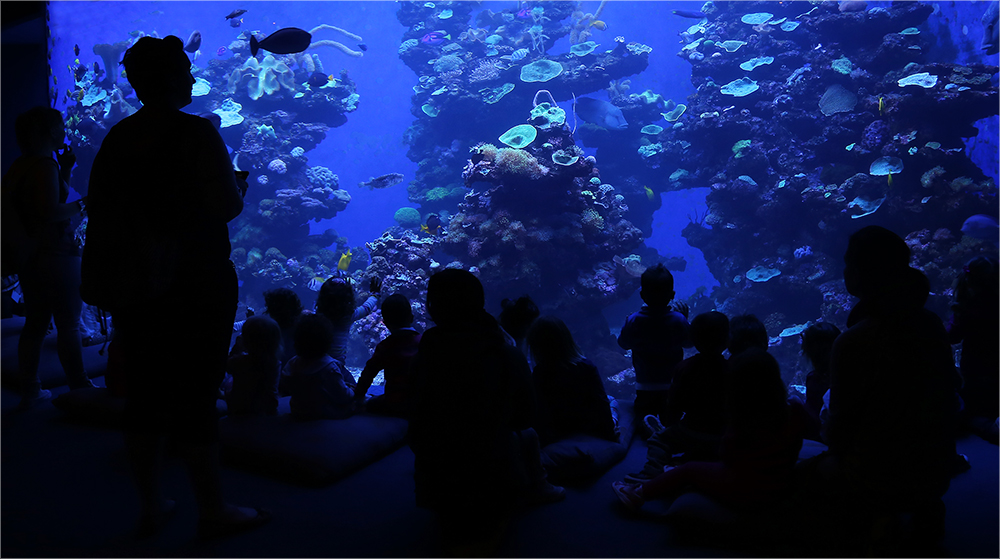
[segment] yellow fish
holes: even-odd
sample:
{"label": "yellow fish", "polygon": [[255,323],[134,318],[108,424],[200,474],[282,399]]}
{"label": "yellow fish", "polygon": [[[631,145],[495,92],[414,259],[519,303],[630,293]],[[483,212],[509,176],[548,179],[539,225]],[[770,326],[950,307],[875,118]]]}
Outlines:
{"label": "yellow fish", "polygon": [[881,95],[879,98],[879,111],[880,115],[884,114],[884,108],[885,106],[884,99]]}
{"label": "yellow fish", "polygon": [[351,250],[349,249],[344,253],[343,253],[338,263],[338,270],[346,271],[349,267],[351,262],[352,256]]}
{"label": "yellow fish", "polygon": [[597,28],[599,30],[603,31],[607,29],[607,24],[603,21],[599,20],[595,20],[589,24],[593,27]]}
{"label": "yellow fish", "polygon": [[891,173],[887,175],[888,177],[888,187],[891,188],[892,186],[892,175]]}
{"label": "yellow fish", "polygon": [[655,193],[647,186],[643,187],[649,200],[652,201],[655,199]]}

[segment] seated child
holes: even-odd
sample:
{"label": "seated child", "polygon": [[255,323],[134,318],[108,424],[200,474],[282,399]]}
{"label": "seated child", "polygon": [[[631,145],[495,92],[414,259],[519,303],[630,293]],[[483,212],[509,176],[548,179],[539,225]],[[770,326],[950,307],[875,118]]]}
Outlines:
{"label": "seated child", "polygon": [[296,322],[303,313],[304,309],[300,299],[295,292],[287,288],[277,288],[263,292],[265,306],[264,314],[272,318],[280,326],[282,338],[282,350],[280,358],[282,366],[294,355],[294,329]]}
{"label": "seated child", "polygon": [[824,322],[820,322],[808,327],[801,335],[802,340],[801,345],[802,351],[813,369],[806,375],[806,397],[805,406],[812,419],[810,429],[805,438],[820,441],[821,422],[820,417],[824,402],[823,398],[830,386],[830,356],[834,342],[841,332],[835,325]]}
{"label": "seated child", "polygon": [[765,351],[753,347],[731,360],[727,393],[727,428],[721,444],[721,462],[690,462],[668,469],[654,479],[638,484],[615,482],[612,487],[620,501],[632,510],[642,506],[645,501],[657,498],[673,498],[691,489],[729,506],[749,508],[774,502],[787,495],[793,479],[793,469],[798,457],[809,416],[797,397],[789,400],[777,361]]}
{"label": "seated child", "polygon": [[769,340],[765,325],[754,314],[744,314],[732,318],[729,323],[729,358],[734,357],[751,348],[758,348],[767,352]]}
{"label": "seated child", "polygon": [[660,263],[644,271],[640,278],[641,286],[640,295],[645,304],[639,311],[628,316],[618,338],[618,343],[623,349],[632,350],[632,360],[635,372],[636,399],[634,406],[636,417],[643,417],[648,414],[659,415],[666,411],[667,398],[675,367],[682,361],[685,347],[691,347],[685,304],[677,305],[683,313],[672,310],[671,303],[675,295],[673,275]]}
{"label": "seated child", "polygon": [[280,393],[291,395],[290,405],[292,417],[303,420],[346,418],[354,412],[354,400],[352,391],[345,382],[345,375],[349,375],[345,367],[327,353],[335,338],[333,325],[322,313],[300,317],[296,327],[294,340],[296,356],[289,360],[282,371],[279,386]]}
{"label": "seated child", "polygon": [[384,301],[381,308],[382,320],[390,332],[389,336],[380,342],[360,375],[354,396],[357,403],[364,403],[364,399],[377,373],[384,370],[384,394],[369,399],[365,408],[373,413],[403,417],[408,415],[410,402],[408,385],[413,362],[416,355],[421,336],[412,326],[414,318],[409,300],[403,295],[398,293],[390,296]]}
{"label": "seated child", "polygon": [[565,323],[557,317],[543,316],[534,321],[527,334],[527,343],[535,363],[532,378],[537,405],[536,431],[543,446],[575,434],[584,434],[612,441],[618,441],[615,424],[601,377],[595,365],[582,355]]}
{"label": "seated child", "polygon": [[268,316],[258,315],[247,319],[242,327],[243,350],[230,355],[227,364],[227,372],[233,377],[232,386],[226,397],[229,415],[247,414],[276,415],[278,403],[277,386],[280,368],[279,356],[281,352],[281,333],[279,325]]}
{"label": "seated child", "polygon": [[648,441],[647,462],[642,471],[625,476],[626,481],[637,483],[651,479],[662,473],[664,466],[673,463],[673,455],[684,451],[683,460],[717,460],[725,422],[724,397],[728,364],[722,353],[728,346],[729,320],[723,313],[712,311],[697,316],[691,322],[691,338],[699,353],[683,361],[676,369],[670,392],[668,406],[662,422],[669,427],[657,426]]}
{"label": "seated child", "polygon": [[[332,324],[334,331],[334,338],[327,353],[346,369],[347,349],[351,325],[356,321],[368,315],[378,308],[378,299],[382,283],[380,278],[374,276],[370,282],[369,289],[370,295],[361,306],[355,306],[356,302],[353,283],[347,278],[333,277],[324,282],[319,292],[315,305],[317,314],[324,315]],[[352,376],[348,374],[344,379],[347,384],[353,388],[356,384]]]}

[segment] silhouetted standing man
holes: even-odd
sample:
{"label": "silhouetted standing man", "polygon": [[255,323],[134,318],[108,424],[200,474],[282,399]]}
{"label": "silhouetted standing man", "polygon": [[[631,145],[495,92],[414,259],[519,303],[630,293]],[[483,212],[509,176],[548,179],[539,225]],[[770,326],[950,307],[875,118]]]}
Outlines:
{"label": "silhouetted standing man", "polygon": [[121,64],[144,107],[114,126],[104,141],[94,163],[90,181],[90,217],[83,266],[85,300],[112,312],[126,371],[126,444],[141,503],[140,533],[151,534],[158,529],[174,505],[160,494],[160,447],[164,435],[174,440],[188,466],[199,509],[199,533],[204,536],[232,533],[258,526],[270,518],[267,512],[224,503],[219,480],[216,398],[225,369],[228,347],[237,306],[238,282],[230,257],[228,223],[243,211],[242,194],[223,140],[210,121],[180,111],[191,102],[192,74],[181,40],[171,35],[163,39],[143,37],[127,50]]}

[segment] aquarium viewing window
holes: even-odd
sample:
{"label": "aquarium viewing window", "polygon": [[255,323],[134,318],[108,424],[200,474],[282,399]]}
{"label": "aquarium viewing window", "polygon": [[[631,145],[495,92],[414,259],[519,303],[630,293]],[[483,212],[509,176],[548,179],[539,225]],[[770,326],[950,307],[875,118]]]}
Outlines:
{"label": "aquarium viewing window", "polygon": [[[763,319],[789,378],[799,368],[795,332],[819,320],[843,324],[852,301],[843,288],[841,264],[846,235],[864,224],[887,224],[904,237],[933,288],[928,307],[946,316],[951,285],[968,259],[997,250],[978,223],[962,228],[971,215],[997,216],[997,41],[980,22],[986,3],[788,2],[740,2],[253,2],[243,6],[218,2],[51,2],[52,92],[80,161],[72,186],[85,195],[90,164],[110,126],[141,108],[116,61],[140,37],[176,35],[186,44],[196,82],[188,111],[214,120],[230,150],[234,168],[250,173],[245,211],[230,224],[232,255],[242,282],[241,300],[258,307],[263,290],[290,286],[306,301],[328,277],[344,273],[361,283],[376,275],[420,301],[429,275],[448,266],[473,270],[485,285],[491,311],[502,298],[530,294],[550,309],[583,309],[580,321],[613,330],[638,305],[639,276],[649,267],[663,263],[674,274],[678,296],[692,311],[754,312]],[[584,341],[607,355],[618,351],[609,335]],[[380,331],[370,324],[358,335],[371,344]],[[302,48],[281,42],[291,28]]]}

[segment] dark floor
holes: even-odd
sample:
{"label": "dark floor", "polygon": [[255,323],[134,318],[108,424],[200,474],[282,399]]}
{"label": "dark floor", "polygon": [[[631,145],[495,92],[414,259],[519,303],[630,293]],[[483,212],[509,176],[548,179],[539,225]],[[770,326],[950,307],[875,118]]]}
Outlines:
{"label": "dark floor", "polygon": [[[169,462],[164,473],[166,493],[178,501],[178,514],[158,538],[140,543],[130,537],[136,508],[119,432],[70,423],[48,402],[29,412],[15,414],[16,396],[3,388],[0,452],[2,518],[0,556],[98,557],[193,556],[216,557],[390,557],[443,555],[432,515],[413,505],[413,453],[406,446],[364,469],[328,487],[320,489],[301,487],[225,467],[225,492],[235,503],[271,508],[275,520],[255,532],[210,543],[196,541],[194,506],[181,463]],[[524,512],[511,523],[498,554],[511,557],[677,557],[738,556],[746,553],[708,541],[697,546],[683,545],[676,528],[655,517],[635,518],[625,514],[610,489],[610,483],[642,467],[646,445],[637,439],[625,460],[588,488],[570,489],[565,501]],[[959,451],[968,455],[973,469],[955,478],[945,499],[948,510],[947,554],[956,557],[999,557],[1000,549],[1000,492],[998,488],[999,448],[972,436],[959,441]]]}

